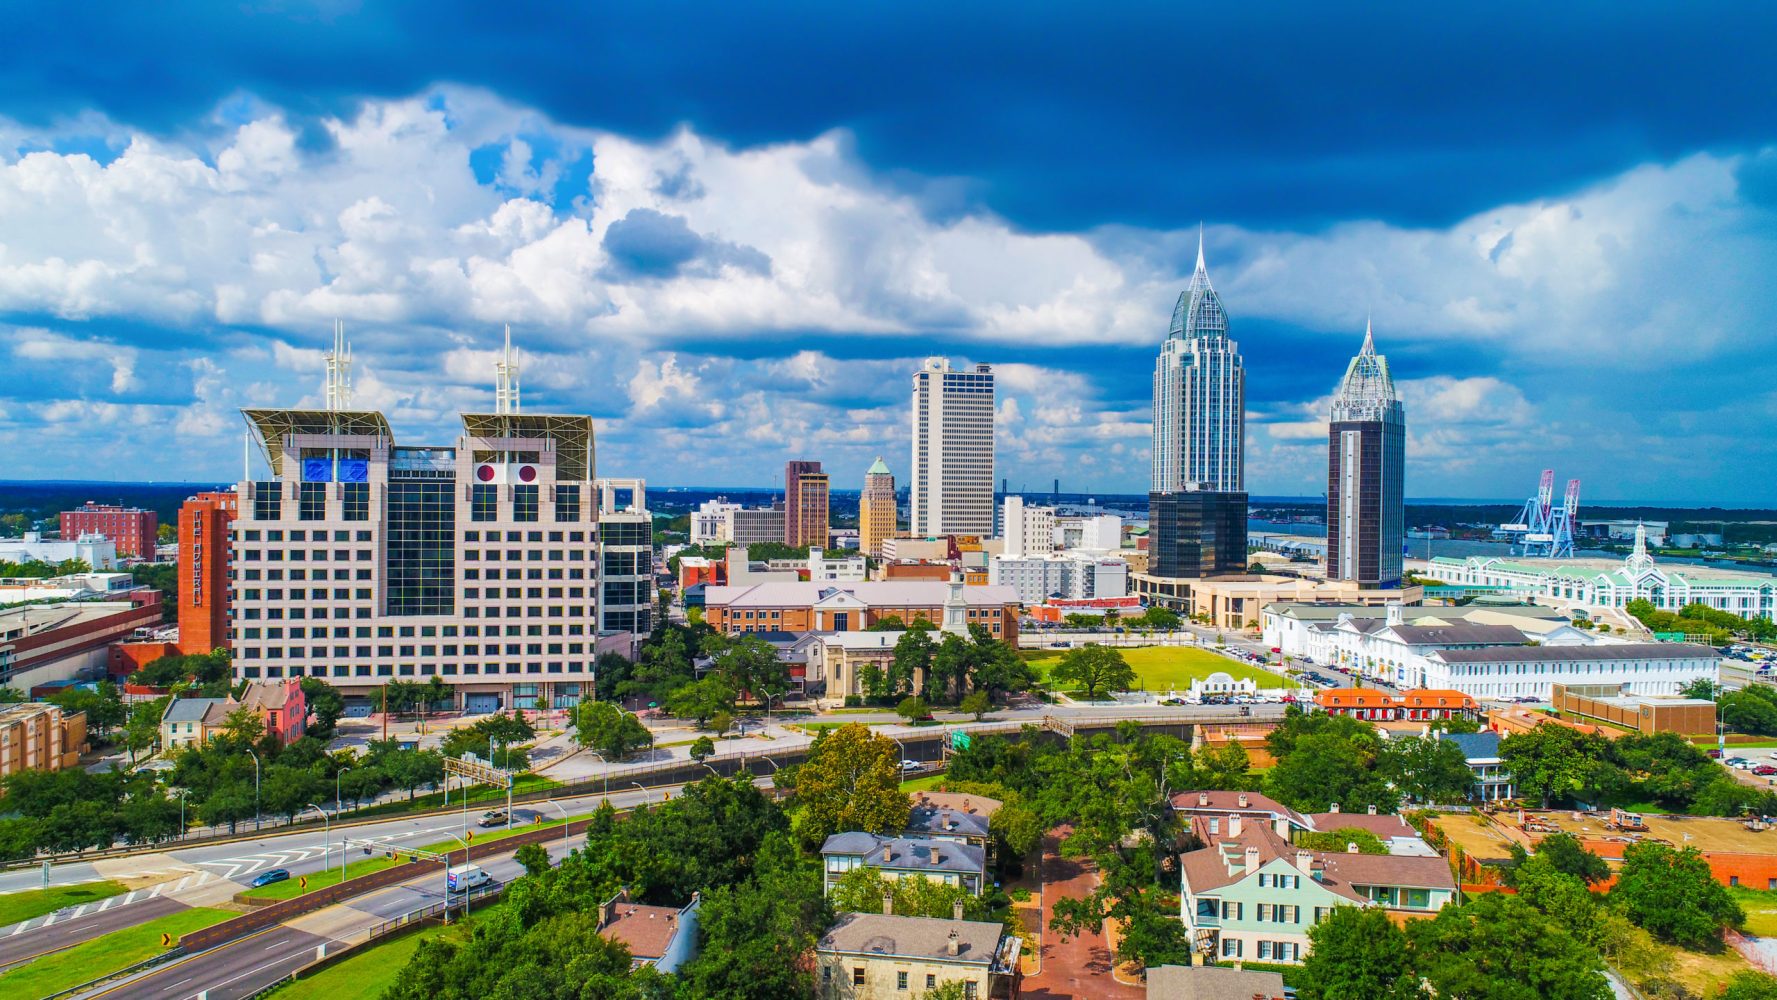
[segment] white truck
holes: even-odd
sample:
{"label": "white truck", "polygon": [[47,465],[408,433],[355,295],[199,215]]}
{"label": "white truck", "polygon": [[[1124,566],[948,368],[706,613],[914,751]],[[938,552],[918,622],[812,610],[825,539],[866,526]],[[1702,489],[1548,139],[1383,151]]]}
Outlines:
{"label": "white truck", "polygon": [[447,872],[447,890],[451,893],[463,892],[488,883],[491,878],[479,866],[472,864],[464,864],[449,868]]}

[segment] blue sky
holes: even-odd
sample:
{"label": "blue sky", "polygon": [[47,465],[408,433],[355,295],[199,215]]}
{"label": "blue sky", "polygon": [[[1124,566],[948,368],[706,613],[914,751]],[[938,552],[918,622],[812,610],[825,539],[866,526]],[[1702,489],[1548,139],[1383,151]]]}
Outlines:
{"label": "blue sky", "polygon": [[1000,366],[1000,469],[1012,483],[1130,492],[1146,488],[1151,362],[1205,222],[1209,264],[1249,367],[1249,487],[1260,494],[1321,492],[1325,402],[1370,315],[1408,403],[1410,496],[1503,496],[1527,494],[1546,465],[1599,499],[1777,504],[1777,156],[1777,12],[1757,5],[1495,5],[1448,13],[1417,5],[1227,5],[653,4],[565,13],[547,5],[284,3],[225,5],[172,20],[143,5],[14,10],[8,33],[34,41],[0,61],[0,443],[8,477],[207,479],[238,473],[241,406],[315,404],[332,318],[344,319],[358,358],[358,403],[387,409],[402,441],[448,443],[455,411],[490,406],[492,355],[506,321],[525,353],[526,407],[595,414],[601,471],[663,483],[767,485],[788,457],[823,459],[844,488],[879,454],[905,473],[908,375],[931,352]]}

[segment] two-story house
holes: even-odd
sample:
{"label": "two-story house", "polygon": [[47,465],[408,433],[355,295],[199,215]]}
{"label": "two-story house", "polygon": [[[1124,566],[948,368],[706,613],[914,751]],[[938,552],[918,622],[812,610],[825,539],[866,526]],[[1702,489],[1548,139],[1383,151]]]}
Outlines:
{"label": "two-story house", "polygon": [[1463,734],[1440,733],[1440,738],[1454,743],[1462,750],[1466,762],[1474,776],[1471,797],[1483,803],[1516,798],[1515,780],[1503,763],[1500,751],[1501,735],[1495,731]]}
{"label": "two-story house", "polygon": [[971,794],[923,791],[913,793],[906,833],[909,837],[956,842],[991,849],[991,817],[1001,804],[997,800]]}
{"label": "two-story house", "polygon": [[1181,918],[1198,951],[1218,959],[1294,964],[1301,962],[1309,948],[1308,929],[1341,905],[1380,906],[1401,917],[1430,916],[1454,899],[1456,885],[1446,861],[1435,855],[1373,855],[1296,849],[1265,824],[1250,824],[1234,815],[1217,843],[1181,856]]}
{"label": "two-story house", "polygon": [[952,919],[843,912],[817,945],[818,995],[823,1000],[897,1000],[920,997],[948,984],[960,982],[964,996],[976,1000],[1011,1000],[1019,995],[1021,938],[1008,936],[1000,923],[962,920],[960,904]]}
{"label": "two-story house", "polygon": [[922,876],[932,881],[960,887],[972,895],[980,896],[988,883],[985,848],[973,844],[911,837],[888,837],[859,831],[833,834],[823,843],[824,892],[829,894],[846,872],[865,867],[876,869],[885,880],[892,881],[905,877]]}

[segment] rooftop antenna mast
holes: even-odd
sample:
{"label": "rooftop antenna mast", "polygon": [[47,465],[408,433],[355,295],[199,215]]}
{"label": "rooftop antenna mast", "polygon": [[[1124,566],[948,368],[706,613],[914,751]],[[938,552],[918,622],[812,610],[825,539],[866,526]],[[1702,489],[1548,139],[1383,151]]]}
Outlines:
{"label": "rooftop antenna mast", "polygon": [[352,360],[350,346],[345,340],[342,321],[336,319],[334,325],[334,337],[332,349],[326,355],[325,409],[331,413],[350,409],[352,388],[351,377]]}
{"label": "rooftop antenna mast", "polygon": [[509,323],[505,327],[504,347],[496,366],[496,389],[495,414],[518,414],[520,410],[520,366],[517,352],[512,347]]}

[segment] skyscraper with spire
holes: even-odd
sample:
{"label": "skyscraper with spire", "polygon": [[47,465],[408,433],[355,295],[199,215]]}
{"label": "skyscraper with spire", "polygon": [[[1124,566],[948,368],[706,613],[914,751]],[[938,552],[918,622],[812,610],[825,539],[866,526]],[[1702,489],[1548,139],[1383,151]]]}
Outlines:
{"label": "skyscraper with spire", "polygon": [[1375,351],[1372,328],[1367,324],[1361,350],[1350,362],[1331,406],[1329,425],[1327,506],[1328,546],[1327,577],[1331,580],[1350,580],[1366,587],[1398,587],[1402,578],[1404,530],[1404,410],[1393,385],[1386,358]]}
{"label": "skyscraper with spire", "polygon": [[1167,336],[1158,355],[1153,380],[1152,449],[1152,491],[1166,493],[1194,489],[1221,492],[1244,491],[1244,368],[1237,344],[1228,337],[1228,317],[1206,271],[1201,232],[1195,269],[1187,289],[1177,299]]}
{"label": "skyscraper with spire", "polygon": [[1152,426],[1152,483],[1149,501],[1150,571],[1135,578],[1137,592],[1147,600],[1196,614],[1190,586],[1179,582],[1240,573],[1246,568],[1247,495],[1244,491],[1244,370],[1237,346],[1228,336],[1228,317],[1206,271],[1201,228],[1196,265],[1187,289],[1179,295],[1154,371]]}

